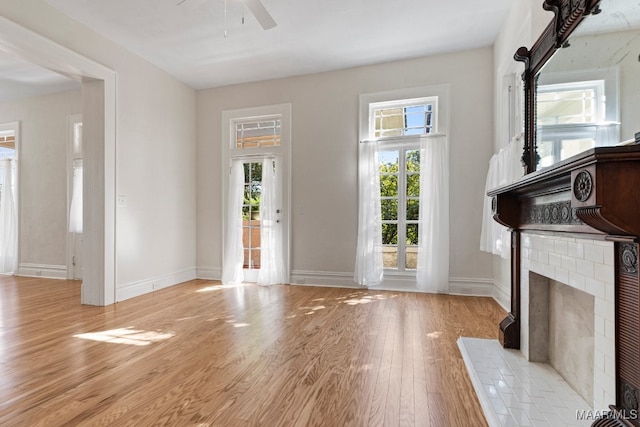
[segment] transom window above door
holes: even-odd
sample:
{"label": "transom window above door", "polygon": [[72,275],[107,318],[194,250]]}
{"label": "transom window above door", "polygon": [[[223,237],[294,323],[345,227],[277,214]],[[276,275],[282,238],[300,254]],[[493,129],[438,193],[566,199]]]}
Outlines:
{"label": "transom window above door", "polygon": [[236,126],[235,145],[237,149],[245,149],[271,147],[277,147],[281,145],[281,121],[278,117],[273,119],[266,119],[247,121],[236,122],[235,125]]}
{"label": "transom window above door", "polygon": [[403,105],[398,105],[394,102],[388,103],[380,103],[380,105],[372,106],[371,114],[372,123],[374,127],[371,135],[375,138],[396,137],[400,136],[421,135],[432,133],[433,129],[433,122],[435,110],[433,103],[423,99],[415,103],[409,102]]}

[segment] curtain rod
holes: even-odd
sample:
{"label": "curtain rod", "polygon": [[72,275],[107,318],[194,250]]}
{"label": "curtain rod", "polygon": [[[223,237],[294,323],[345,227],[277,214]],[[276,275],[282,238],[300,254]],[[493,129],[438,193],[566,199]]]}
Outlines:
{"label": "curtain rod", "polygon": [[367,139],[358,141],[361,143],[381,142],[394,141],[405,141],[409,139],[416,138],[425,138],[441,136],[447,136],[442,133],[432,133],[434,134],[418,135],[408,135],[391,137],[387,137],[375,139]]}
{"label": "curtain rod", "polygon": [[233,160],[239,160],[256,158],[267,159],[275,159],[280,156],[276,154],[262,154],[257,153],[253,154],[244,154],[232,155],[231,158]]}

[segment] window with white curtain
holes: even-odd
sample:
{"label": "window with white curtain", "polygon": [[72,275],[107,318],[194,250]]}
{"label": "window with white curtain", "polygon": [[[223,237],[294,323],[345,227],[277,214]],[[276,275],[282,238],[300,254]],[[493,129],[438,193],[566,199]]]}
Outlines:
{"label": "window with white curtain", "polygon": [[[390,98],[387,93],[361,97],[361,115],[366,103],[367,117],[361,116],[361,122],[366,121],[366,128],[361,124],[361,134],[359,168],[359,221],[355,281],[364,286],[373,286],[390,282],[389,276],[403,276],[414,277],[419,289],[432,292],[446,292],[448,285],[448,151],[446,137],[438,133],[439,96],[431,96],[412,98]],[[446,118],[442,118],[443,128],[446,128]],[[449,94],[439,88],[438,92]]]}
{"label": "window with white curtain", "polygon": [[380,177],[380,195],[382,227],[381,231],[384,268],[402,272],[416,269],[419,233],[420,153],[420,136],[432,133],[436,110],[437,98],[422,98],[421,99],[397,100],[370,104],[370,115],[369,120],[370,134],[377,138],[378,150],[378,165]]}
{"label": "window with white curtain", "polygon": [[222,279],[225,284],[255,282],[261,285],[289,283],[289,192],[290,182],[289,159],[291,124],[291,104],[280,104],[223,111],[222,120],[224,128],[222,146],[222,157],[228,160],[229,168],[223,170],[223,202],[225,206],[223,224],[224,241]]}

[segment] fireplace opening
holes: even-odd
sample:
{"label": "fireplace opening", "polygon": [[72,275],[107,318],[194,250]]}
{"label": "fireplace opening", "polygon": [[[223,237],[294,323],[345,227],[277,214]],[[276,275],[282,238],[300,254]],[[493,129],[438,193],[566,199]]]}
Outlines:
{"label": "fireplace opening", "polygon": [[530,271],[529,281],[530,291],[529,310],[531,315],[530,330],[530,361],[549,363],[579,395],[589,402],[593,401],[594,393],[594,311],[595,297],[588,293]]}

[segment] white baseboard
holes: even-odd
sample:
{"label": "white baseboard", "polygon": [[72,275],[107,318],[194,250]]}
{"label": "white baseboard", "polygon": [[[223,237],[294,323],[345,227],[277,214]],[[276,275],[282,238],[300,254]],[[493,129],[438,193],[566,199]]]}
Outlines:
{"label": "white baseboard", "polygon": [[221,268],[201,267],[196,267],[196,276],[198,279],[213,280],[221,280]]}
{"label": "white baseboard", "polygon": [[17,276],[50,278],[57,279],[67,279],[67,265],[51,265],[26,263],[19,264]]}
{"label": "white baseboard", "polygon": [[295,270],[291,272],[290,279],[291,284],[303,285],[335,287],[350,288],[361,288],[358,284],[353,281],[353,273],[337,272],[324,272],[300,270]]}
{"label": "white baseboard", "polygon": [[116,302],[119,302],[161,289],[192,280],[196,279],[196,268],[190,268],[184,270],[155,277],[119,286],[116,292]]}
{"label": "white baseboard", "polygon": [[[297,270],[299,271],[292,271],[291,278],[291,283],[297,285],[351,288],[362,289],[353,279],[353,273],[349,272],[329,272],[307,271]],[[463,278],[451,277],[449,283],[449,294],[459,295],[480,296],[491,297],[493,294],[494,283],[492,279]],[[387,274],[383,284],[369,288],[371,289],[393,291],[416,292],[423,292],[417,288],[415,276],[409,275],[401,275]]]}
{"label": "white baseboard", "polygon": [[494,281],[491,279],[467,278],[451,277],[449,280],[449,294],[456,295],[461,295],[478,296],[489,297],[493,296]]}
{"label": "white baseboard", "polygon": [[493,297],[504,310],[508,312],[511,310],[511,304],[510,291],[504,287],[498,282],[495,282],[493,289]]}

